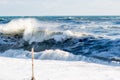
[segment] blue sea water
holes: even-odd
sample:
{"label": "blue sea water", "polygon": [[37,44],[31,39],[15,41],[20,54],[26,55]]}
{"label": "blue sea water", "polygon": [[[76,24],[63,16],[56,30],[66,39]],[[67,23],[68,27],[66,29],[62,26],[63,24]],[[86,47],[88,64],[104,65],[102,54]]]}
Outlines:
{"label": "blue sea water", "polygon": [[120,16],[6,16],[1,16],[0,19],[0,50],[1,56],[13,57],[26,58],[30,58],[30,51],[32,47],[34,47],[36,52],[35,56],[36,59],[65,60],[80,60],[84,59],[93,62],[97,60],[99,60],[107,62],[112,62],[119,63],[120,61]]}

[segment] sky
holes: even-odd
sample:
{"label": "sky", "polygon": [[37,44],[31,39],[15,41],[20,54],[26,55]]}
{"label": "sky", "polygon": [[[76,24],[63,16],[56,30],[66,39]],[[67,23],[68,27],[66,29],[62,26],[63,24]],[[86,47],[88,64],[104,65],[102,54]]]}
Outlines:
{"label": "sky", "polygon": [[0,0],[0,16],[58,16],[56,15],[63,16],[67,16],[71,15],[75,16],[84,15],[120,15],[120,0]]}

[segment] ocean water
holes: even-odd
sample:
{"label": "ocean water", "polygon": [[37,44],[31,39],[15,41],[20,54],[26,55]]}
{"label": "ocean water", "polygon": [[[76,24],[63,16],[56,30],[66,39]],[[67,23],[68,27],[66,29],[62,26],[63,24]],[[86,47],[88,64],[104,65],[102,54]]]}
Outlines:
{"label": "ocean water", "polygon": [[120,62],[120,16],[40,16],[21,16],[23,17],[15,16],[1,17],[3,16],[0,17],[0,56],[10,57],[21,58],[28,58],[32,57],[30,51],[33,46],[35,50],[35,59],[50,60],[59,60],[76,61],[85,60],[83,61],[97,62],[101,61],[102,62],[114,63],[119,64]]}

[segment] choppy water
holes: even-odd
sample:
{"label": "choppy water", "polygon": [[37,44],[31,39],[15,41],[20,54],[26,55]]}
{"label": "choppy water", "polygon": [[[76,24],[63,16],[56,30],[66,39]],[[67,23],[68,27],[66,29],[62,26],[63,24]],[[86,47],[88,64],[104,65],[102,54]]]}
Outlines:
{"label": "choppy water", "polygon": [[35,16],[37,17],[19,17],[15,16],[17,17],[0,17],[0,50],[1,56],[13,57],[26,58],[30,58],[30,51],[31,47],[34,47],[36,52],[35,57],[36,59],[65,60],[80,60],[84,59],[95,62],[93,61],[99,60],[107,62],[112,62],[119,63],[120,61],[120,17],[118,16],[67,16],[58,16],[54,17],[50,16],[42,17]]}

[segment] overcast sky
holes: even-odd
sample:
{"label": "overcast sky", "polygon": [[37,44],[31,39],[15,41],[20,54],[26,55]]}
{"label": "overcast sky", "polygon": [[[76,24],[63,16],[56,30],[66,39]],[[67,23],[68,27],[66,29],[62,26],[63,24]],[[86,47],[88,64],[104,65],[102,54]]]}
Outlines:
{"label": "overcast sky", "polygon": [[45,16],[54,15],[52,16],[57,15],[120,15],[120,0],[0,0],[0,16],[43,16],[43,15]]}

